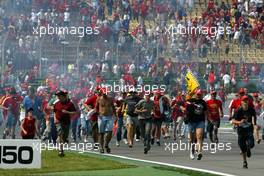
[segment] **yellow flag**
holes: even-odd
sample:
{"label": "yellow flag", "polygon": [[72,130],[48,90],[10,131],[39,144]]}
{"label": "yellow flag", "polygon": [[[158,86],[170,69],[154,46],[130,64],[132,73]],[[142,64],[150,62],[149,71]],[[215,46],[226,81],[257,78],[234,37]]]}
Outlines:
{"label": "yellow flag", "polygon": [[193,93],[200,85],[198,81],[191,71],[192,70],[188,70],[186,74],[185,81],[186,79],[186,83],[187,93],[188,95],[192,95]]}

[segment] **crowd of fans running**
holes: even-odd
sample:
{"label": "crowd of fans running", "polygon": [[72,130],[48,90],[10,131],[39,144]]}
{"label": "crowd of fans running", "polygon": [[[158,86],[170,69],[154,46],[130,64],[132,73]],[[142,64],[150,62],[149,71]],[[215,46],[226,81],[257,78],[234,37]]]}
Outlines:
{"label": "crowd of fans running", "polygon": [[[91,134],[94,143],[99,142],[100,153],[111,152],[109,145],[112,136],[116,134],[116,145],[119,146],[122,138],[129,147],[133,147],[135,135],[137,140],[144,139],[144,153],[147,153],[155,142],[159,146],[162,133],[165,139],[170,137],[169,129],[170,124],[174,123],[173,140],[185,138],[185,130],[181,131],[184,120],[190,130],[197,130],[196,139],[201,146],[208,112],[208,131],[211,142],[218,143],[217,130],[220,124],[220,120],[224,115],[222,106],[228,97],[229,93],[237,93],[238,81],[243,85],[249,85],[251,78],[258,81],[252,95],[248,93],[246,89],[240,89],[236,96],[230,104],[230,117],[234,126],[244,125],[245,119],[240,119],[236,112],[244,113],[250,106],[251,119],[258,118],[260,123],[248,121],[244,128],[254,127],[256,140],[260,142],[259,132],[263,124],[263,112],[264,104],[261,100],[264,82],[264,67],[258,63],[248,64],[242,62],[238,65],[228,59],[228,54],[232,45],[256,47],[262,50],[264,45],[264,29],[263,2],[259,0],[244,1],[240,0],[224,1],[219,2],[211,0],[202,2],[178,0],[109,0],[105,1],[95,0],[13,0],[3,2],[0,7],[0,39],[2,60],[1,69],[0,122],[4,121],[4,126],[3,138],[15,138],[16,123],[21,122],[21,137],[32,139],[36,135],[43,140],[62,143],[68,142],[69,127],[71,126],[72,141],[80,140],[86,142]],[[61,31],[42,38],[34,33],[34,29],[49,26],[57,27],[61,26],[65,27],[76,26],[98,28],[100,35],[94,35],[84,36],[85,43],[90,47],[88,56],[86,51],[80,51],[81,60],[73,62],[66,62],[63,57],[60,62],[53,61],[49,58],[39,58],[38,51],[44,38],[50,41],[51,46],[61,45],[65,42],[72,43],[71,39]],[[158,89],[149,92],[132,90],[115,92],[107,90],[108,86],[114,84],[122,86],[129,85],[135,86],[158,85],[165,85],[165,92]],[[198,79],[203,90],[197,89],[191,98],[186,92],[186,86],[185,73],[189,68]],[[207,56],[209,50],[214,54],[219,53],[224,44],[225,58],[219,63],[199,63],[196,58]],[[204,27],[210,31],[206,33],[175,34],[176,27],[188,29],[192,27]],[[245,149],[244,140],[239,144],[243,155],[248,154],[254,143],[254,137],[250,147]],[[202,151],[198,149],[198,159],[202,159]],[[202,11],[193,8],[199,3]],[[61,147],[59,155],[64,156],[63,147]],[[172,57],[166,57],[166,53],[172,53]],[[223,33],[219,32],[220,27],[225,29]],[[246,159],[242,167],[247,167]],[[195,138],[189,136],[194,144]],[[194,152],[189,157],[194,158]]]}

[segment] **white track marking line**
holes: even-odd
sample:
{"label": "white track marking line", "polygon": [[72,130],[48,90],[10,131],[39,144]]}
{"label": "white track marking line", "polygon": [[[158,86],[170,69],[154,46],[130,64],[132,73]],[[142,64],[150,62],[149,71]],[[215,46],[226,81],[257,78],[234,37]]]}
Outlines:
{"label": "white track marking line", "polygon": [[[84,151],[84,152],[88,153],[100,155],[105,156],[109,156],[124,159],[135,161],[143,162],[148,163],[161,165],[166,166],[178,168],[190,170],[201,172],[207,173],[214,174],[222,176],[236,176],[234,175],[225,173],[209,170],[197,168],[191,167],[180,165],[172,164],[161,162],[146,160],[134,158],[119,155],[109,154],[101,154],[97,152],[89,151]],[[83,153],[83,152],[82,150],[74,150],[79,152]]]}

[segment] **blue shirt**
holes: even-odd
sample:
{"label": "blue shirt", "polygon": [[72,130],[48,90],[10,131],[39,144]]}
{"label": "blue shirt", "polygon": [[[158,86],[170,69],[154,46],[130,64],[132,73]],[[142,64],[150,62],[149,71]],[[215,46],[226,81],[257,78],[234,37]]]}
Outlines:
{"label": "blue shirt", "polygon": [[40,112],[40,108],[42,105],[42,101],[40,97],[36,96],[35,97],[33,102],[32,99],[28,96],[26,96],[23,101],[23,105],[26,111],[27,110],[30,108],[33,108],[33,114],[37,116],[40,115],[41,111]]}

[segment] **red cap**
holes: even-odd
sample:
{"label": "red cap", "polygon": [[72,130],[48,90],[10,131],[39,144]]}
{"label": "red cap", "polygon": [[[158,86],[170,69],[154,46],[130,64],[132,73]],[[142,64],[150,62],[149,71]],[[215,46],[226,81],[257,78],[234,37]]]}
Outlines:
{"label": "red cap", "polygon": [[245,94],[245,92],[244,88],[240,88],[239,93],[240,94]]}
{"label": "red cap", "polygon": [[258,97],[258,93],[253,93],[253,97]]}
{"label": "red cap", "polygon": [[102,87],[100,90],[100,93],[105,94],[107,94],[107,88],[106,87]]}
{"label": "red cap", "polygon": [[161,90],[158,90],[154,91],[154,93],[159,95],[163,95],[164,91],[163,93]]}
{"label": "red cap", "polygon": [[196,95],[202,95],[203,93],[204,92],[200,89],[197,89],[195,92]]}
{"label": "red cap", "polygon": [[249,97],[248,99],[248,96],[243,96],[241,99],[241,101],[248,101]]}

